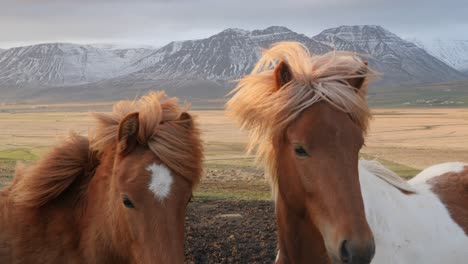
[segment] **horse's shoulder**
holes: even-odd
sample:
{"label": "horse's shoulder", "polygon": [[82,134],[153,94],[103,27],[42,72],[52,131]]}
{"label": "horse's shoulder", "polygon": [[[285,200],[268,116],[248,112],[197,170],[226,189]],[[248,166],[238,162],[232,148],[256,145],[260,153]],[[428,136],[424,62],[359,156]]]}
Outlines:
{"label": "horse's shoulder", "polygon": [[450,170],[440,175],[435,176],[427,180],[427,184],[429,184],[433,192],[439,197],[441,201],[448,210],[452,218],[464,231],[468,236],[468,164],[466,164],[462,167],[458,164],[452,164],[457,165],[455,170]]}
{"label": "horse's shoulder", "polygon": [[437,164],[429,167],[425,169],[418,174],[413,178],[410,181],[410,183],[422,183],[426,182],[432,178],[440,176],[451,172],[455,173],[458,172],[462,172],[468,165],[468,163],[458,162],[447,162],[445,163]]}

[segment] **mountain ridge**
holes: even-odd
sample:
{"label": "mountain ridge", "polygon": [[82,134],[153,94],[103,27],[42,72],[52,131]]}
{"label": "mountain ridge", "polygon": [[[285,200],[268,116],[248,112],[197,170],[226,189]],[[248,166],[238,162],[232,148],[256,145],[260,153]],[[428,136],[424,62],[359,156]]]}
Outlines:
{"label": "mountain ridge", "polygon": [[327,29],[312,37],[292,31],[287,27],[273,26],[263,29],[249,30],[229,28],[209,37],[195,40],[174,41],[158,48],[139,48],[119,49],[112,45],[81,45],[66,43],[41,44],[0,51],[0,88],[3,92],[2,100],[26,100],[50,95],[68,97],[72,94],[84,100],[98,95],[114,100],[150,89],[167,89],[169,94],[191,98],[222,98],[233,86],[232,80],[238,79],[250,71],[260,56],[262,48],[267,48],[278,41],[297,41],[303,43],[312,53],[321,54],[334,50],[346,50],[363,54],[371,54],[366,58],[372,67],[385,74],[375,87],[392,85],[396,86],[417,83],[433,83],[467,79],[468,77],[427,52],[416,44],[402,39],[395,34],[378,25],[361,25],[343,26]]}

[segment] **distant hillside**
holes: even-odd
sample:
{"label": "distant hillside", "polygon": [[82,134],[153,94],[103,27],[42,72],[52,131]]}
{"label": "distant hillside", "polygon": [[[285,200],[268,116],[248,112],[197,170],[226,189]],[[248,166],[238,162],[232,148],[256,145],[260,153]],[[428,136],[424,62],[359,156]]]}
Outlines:
{"label": "distant hillside", "polygon": [[383,87],[380,89],[371,89],[369,93],[369,102],[371,106],[384,107],[464,107],[468,107],[468,81],[455,81],[457,82],[452,82],[432,84],[419,84],[395,87]]}
{"label": "distant hillside", "polygon": [[114,100],[122,98],[132,98],[150,89],[165,89],[169,94],[192,100],[203,100],[221,98],[235,85],[232,81],[248,73],[259,58],[262,48],[266,48],[279,41],[297,41],[303,43],[315,54],[321,54],[334,50],[345,50],[369,55],[368,60],[371,66],[384,73],[384,77],[371,88],[372,92],[382,87],[406,87],[410,85],[425,83],[444,83],[456,80],[468,79],[467,75],[451,67],[411,42],[406,41],[380,26],[365,25],[363,26],[344,26],[328,29],[311,38],[284,27],[275,26],[260,30],[227,29],[208,38],[203,39],[172,42],[160,48],[121,48],[111,45],[80,45],[60,43],[43,44],[9,49],[0,53],[0,102],[9,101],[93,101]]}

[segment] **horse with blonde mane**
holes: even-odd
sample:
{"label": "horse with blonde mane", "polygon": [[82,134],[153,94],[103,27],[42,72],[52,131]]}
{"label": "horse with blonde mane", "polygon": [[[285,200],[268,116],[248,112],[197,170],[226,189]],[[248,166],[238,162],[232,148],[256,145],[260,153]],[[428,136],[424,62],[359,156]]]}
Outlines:
{"label": "horse with blonde mane", "polygon": [[75,135],[54,148],[35,164],[25,168],[18,168],[12,183],[0,192],[0,263],[184,263],[184,224],[186,207],[192,195],[192,190],[202,176],[202,146],[197,125],[191,116],[179,107],[175,98],[166,98],[164,92],[152,92],[137,101],[122,101],[114,105],[112,113],[107,114],[101,113],[95,114],[97,126],[94,136],[89,138]]}
{"label": "horse with blonde mane", "polygon": [[265,52],[250,75],[245,76],[233,91],[234,95],[227,103],[227,111],[249,134],[249,151],[256,151],[258,162],[264,166],[274,194],[278,229],[278,251],[276,263],[351,263],[356,264],[373,263],[461,263],[468,259],[468,165],[458,163],[456,171],[447,165],[444,170],[433,170],[415,178],[415,182],[407,182],[378,163],[371,161],[359,161],[359,151],[363,145],[371,113],[366,100],[368,79],[378,75],[355,54],[344,52],[332,52],[322,55],[311,55],[302,44],[291,42],[277,44]]}

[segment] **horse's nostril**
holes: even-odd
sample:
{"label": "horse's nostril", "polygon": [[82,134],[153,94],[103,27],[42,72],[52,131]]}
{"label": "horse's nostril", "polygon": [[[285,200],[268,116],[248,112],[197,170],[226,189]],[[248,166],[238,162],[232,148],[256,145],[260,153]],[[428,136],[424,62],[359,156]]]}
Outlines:
{"label": "horse's nostril", "polygon": [[347,240],[343,240],[341,243],[340,248],[340,258],[343,263],[351,263],[352,261],[352,255],[348,247],[348,243]]}

